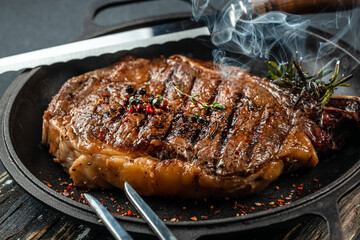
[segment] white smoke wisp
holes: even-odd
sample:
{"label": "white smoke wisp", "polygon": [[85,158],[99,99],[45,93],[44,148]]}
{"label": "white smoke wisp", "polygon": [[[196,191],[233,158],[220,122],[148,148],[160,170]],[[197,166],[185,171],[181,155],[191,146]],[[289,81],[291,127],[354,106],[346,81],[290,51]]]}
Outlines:
{"label": "white smoke wisp", "polygon": [[[251,0],[231,0],[227,1],[209,0],[193,0],[193,14],[195,21],[201,19],[206,21],[207,25],[211,32],[211,41],[218,49],[213,52],[214,61],[226,65],[236,65],[242,67],[249,68],[253,62],[272,60],[282,64],[289,62],[293,56],[300,56],[309,62],[315,63],[314,72],[318,67],[315,66],[323,63],[321,58],[328,56],[334,50],[334,46],[346,35],[352,34],[355,38],[359,38],[360,10],[357,15],[351,10],[328,14],[329,18],[324,20],[323,13],[321,16],[316,14],[312,15],[309,14],[300,16],[281,12],[269,12],[265,14],[257,16],[254,15]],[[336,33],[327,41],[318,41],[317,52],[310,52],[308,47],[309,41],[307,30],[311,26],[315,26],[320,29],[332,33]],[[214,6],[218,9],[218,14],[208,15],[205,14],[207,9]],[[234,53],[235,58],[226,57],[227,53]]]}
{"label": "white smoke wisp", "polygon": [[[254,59],[268,59],[271,57],[275,59],[279,62],[284,62],[288,61],[287,57],[289,53],[295,55],[295,51],[301,51],[302,45],[306,37],[301,31],[306,29],[309,25],[309,21],[304,20],[300,17],[295,15],[288,16],[280,12],[271,12],[252,19],[251,6],[248,1],[227,1],[221,13],[214,16],[206,17],[207,25],[212,33],[211,40],[213,44],[223,50],[234,53],[245,55]],[[211,2],[211,0],[193,0],[193,13],[195,20],[199,20],[205,10]],[[219,58],[214,58],[215,61],[225,63]],[[274,51],[276,47],[276,54]]]}
{"label": "white smoke wisp", "polygon": [[316,59],[320,61],[324,57],[330,54],[335,50],[334,45],[339,43],[341,41],[351,40],[350,44],[356,49],[360,50],[360,26],[359,28],[360,20],[360,8],[354,10],[338,11],[334,14],[325,14],[325,17],[321,18],[317,16],[311,16],[311,26],[318,26],[322,30],[331,34],[332,35],[327,42],[319,42],[319,49],[317,53]]}

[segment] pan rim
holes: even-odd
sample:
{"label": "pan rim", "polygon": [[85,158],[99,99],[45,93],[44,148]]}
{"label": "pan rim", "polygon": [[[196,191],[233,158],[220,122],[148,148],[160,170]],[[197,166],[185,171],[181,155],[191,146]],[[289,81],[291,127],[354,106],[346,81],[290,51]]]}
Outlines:
{"label": "pan rim", "polygon": [[[52,201],[46,201],[39,195],[34,194],[28,189],[21,184],[11,171],[15,168],[20,172],[24,173],[22,177],[33,183],[36,193],[36,189],[40,190],[45,193],[50,193],[44,195],[45,199],[50,195],[61,202],[70,204],[71,208],[78,208],[94,220],[89,222],[98,224],[95,213],[85,205],[69,199],[57,193],[53,190],[45,187],[43,183],[36,177],[23,165],[21,160],[16,153],[11,141],[9,129],[9,119],[12,107],[15,100],[22,88],[28,81],[33,76],[39,71],[39,67],[29,72],[23,74],[16,78],[5,93],[0,102],[0,106],[2,106],[1,123],[2,128],[1,131],[0,136],[3,141],[0,141],[0,149],[5,150],[7,152],[0,151],[0,156],[5,168],[16,181],[18,183],[28,192],[42,202],[55,209],[66,214],[74,217],[71,213],[64,212],[62,209],[60,210],[51,204]],[[360,159],[358,159],[355,165],[328,185],[315,193],[309,195],[288,205],[285,205],[279,208],[272,209],[238,217],[229,217],[221,219],[211,219],[211,220],[195,222],[191,221],[183,221],[174,223],[170,222],[166,222],[166,224],[172,227],[181,226],[197,226],[217,224],[222,224],[254,220],[264,217],[268,217],[276,215],[282,215],[290,209],[294,210],[305,205],[322,198],[326,195],[345,185],[360,169]],[[144,220],[135,218],[131,218],[124,216],[115,216],[119,220],[129,222],[145,224]],[[341,48],[347,54],[355,59],[360,63],[352,54],[340,46],[336,45],[336,46]],[[75,216],[76,219],[85,220],[79,218]],[[322,37],[323,40],[328,40]],[[33,175],[33,178],[28,177]],[[319,35],[311,33],[313,35]],[[31,179],[37,179],[34,181]]]}

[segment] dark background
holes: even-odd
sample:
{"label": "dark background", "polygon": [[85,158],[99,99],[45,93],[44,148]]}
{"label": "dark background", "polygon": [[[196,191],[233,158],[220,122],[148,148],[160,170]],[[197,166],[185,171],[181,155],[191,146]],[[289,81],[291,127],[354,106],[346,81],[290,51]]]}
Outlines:
{"label": "dark background", "polygon": [[[61,0],[57,1],[41,0],[33,0],[29,1],[19,0],[0,0],[0,58],[39,49],[62,44],[70,42],[82,36],[84,14],[85,14],[91,1],[83,0]],[[332,34],[339,34],[340,38],[351,45],[356,49],[360,50],[360,8],[352,12],[348,11],[340,13],[324,13],[316,15],[304,15],[305,20],[310,18],[312,26],[328,32]],[[189,5],[183,2],[175,1],[158,1],[158,4],[149,3],[144,7],[140,9],[129,6],[121,7],[115,7],[103,11],[98,15],[96,19],[99,24],[105,25],[109,25],[142,17],[165,12],[173,12],[181,10],[190,10]],[[11,82],[22,72],[10,72],[0,75],[0,95],[1,97]],[[0,162],[0,174],[4,172],[4,169]],[[35,199],[34,203],[41,205]]]}

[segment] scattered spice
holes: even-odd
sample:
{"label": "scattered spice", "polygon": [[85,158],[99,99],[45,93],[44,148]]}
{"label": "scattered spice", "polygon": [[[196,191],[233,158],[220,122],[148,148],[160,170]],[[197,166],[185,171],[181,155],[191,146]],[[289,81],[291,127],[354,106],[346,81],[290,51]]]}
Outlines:
{"label": "scattered spice", "polygon": [[134,88],[131,86],[127,86],[126,89],[126,93],[131,94],[134,92]]}
{"label": "scattered spice", "polygon": [[191,113],[191,114],[189,118],[189,121],[193,123],[197,122],[197,118],[199,117],[199,113],[198,112],[195,112]]}
{"label": "scattered spice", "polygon": [[160,105],[159,107],[164,110],[166,110],[168,106],[168,105],[167,101],[164,100]]}
{"label": "scattered spice", "polygon": [[138,92],[140,95],[145,95],[146,93],[146,89],[144,88],[140,88],[139,87]]}
{"label": "scattered spice", "polygon": [[131,210],[128,210],[125,214],[125,216],[135,216],[135,212],[134,214]]}
{"label": "scattered spice", "polygon": [[194,216],[195,217],[191,217],[192,222],[193,221],[197,221],[197,218]]}
{"label": "scattered spice", "polygon": [[135,97],[137,96],[131,96],[129,99],[129,104],[132,105],[136,105],[140,103],[140,101]]}
{"label": "scattered spice", "polygon": [[142,106],[143,105],[139,104],[135,106],[137,107],[135,109],[139,111],[143,110],[142,109]]}
{"label": "scattered spice", "polygon": [[163,101],[163,97],[160,95],[156,95],[156,96],[151,102],[151,104],[154,106],[152,107],[159,108],[161,104]]}
{"label": "scattered spice", "polygon": [[211,125],[209,134],[209,138],[212,138],[217,134],[219,125],[217,121],[216,121]]}
{"label": "scattered spice", "polygon": [[155,113],[154,112],[153,107],[152,109],[152,105],[148,105],[146,108],[146,113],[151,114]]}

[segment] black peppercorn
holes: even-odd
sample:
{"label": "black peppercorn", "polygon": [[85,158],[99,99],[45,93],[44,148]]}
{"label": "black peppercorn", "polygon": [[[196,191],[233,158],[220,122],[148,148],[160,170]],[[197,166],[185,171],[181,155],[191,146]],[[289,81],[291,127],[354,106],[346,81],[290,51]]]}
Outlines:
{"label": "black peppercorn", "polygon": [[148,100],[149,103],[152,104],[152,102],[154,99],[154,97],[149,97]]}
{"label": "black peppercorn", "polygon": [[197,117],[193,115],[192,114],[189,118],[189,120],[192,124],[193,123],[197,122]]}
{"label": "black peppercorn", "polygon": [[156,98],[152,100],[152,105],[157,108],[159,108],[161,101],[158,99]]}
{"label": "black peppercorn", "polygon": [[135,96],[131,96],[129,99],[129,104],[132,105],[136,105],[144,103],[142,101],[137,99]]}
{"label": "black peppercorn", "polygon": [[128,86],[126,87],[126,91],[128,94],[132,94],[134,92],[134,88],[132,86]]}
{"label": "black peppercorn", "polygon": [[146,93],[146,89],[144,88],[139,88],[138,93],[141,95],[145,95]]}
{"label": "black peppercorn", "polygon": [[200,116],[197,120],[197,123],[202,125],[203,124],[205,123],[205,120],[201,117]]}

